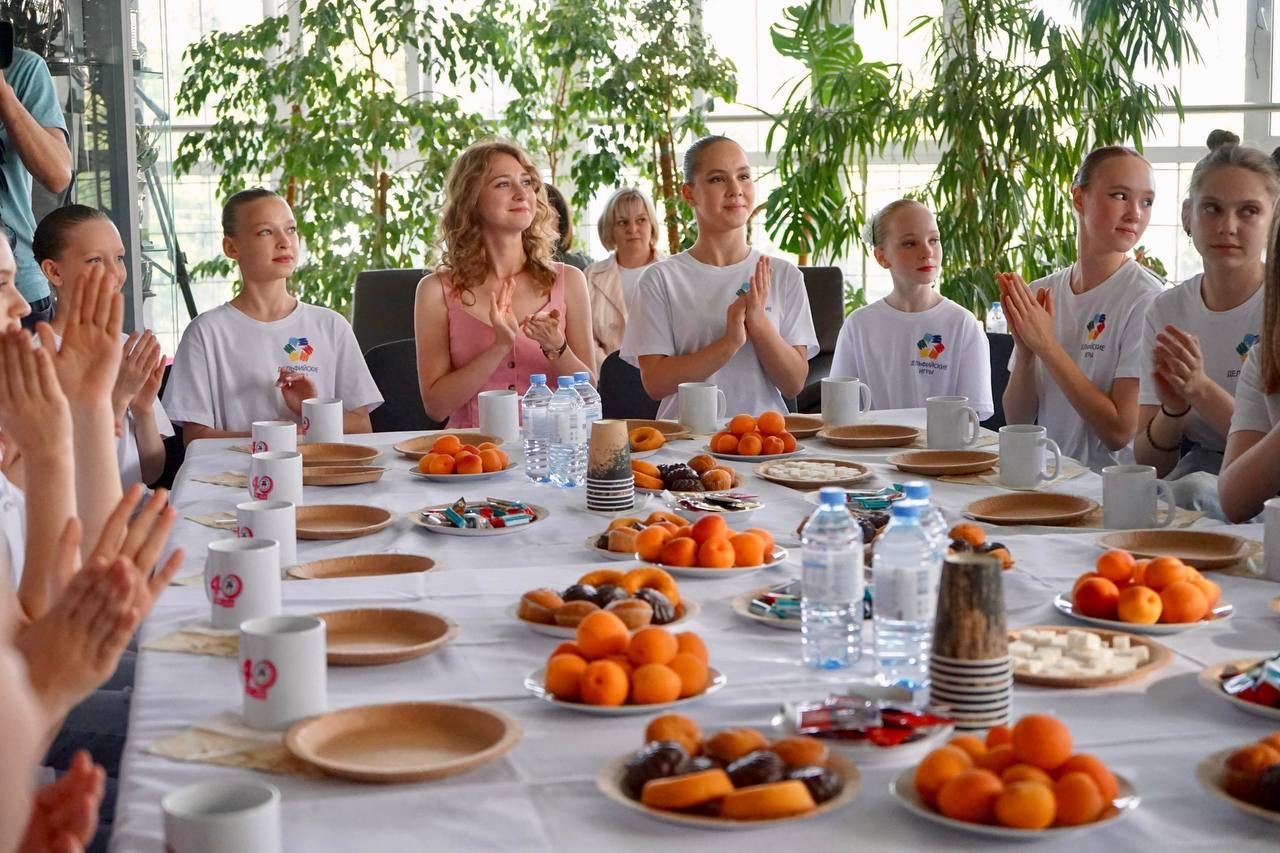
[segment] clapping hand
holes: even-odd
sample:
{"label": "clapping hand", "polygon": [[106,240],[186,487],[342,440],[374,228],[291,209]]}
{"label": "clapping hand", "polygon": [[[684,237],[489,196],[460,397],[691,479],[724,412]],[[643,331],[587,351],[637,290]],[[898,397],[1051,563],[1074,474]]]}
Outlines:
{"label": "clapping hand", "polygon": [[516,283],[514,278],[507,278],[497,292],[490,295],[490,305],[489,318],[496,344],[508,349],[515,343],[520,329],[512,308],[512,298]]}
{"label": "clapping hand", "polygon": [[37,460],[53,457],[70,457],[72,444],[72,428],[69,406],[55,371],[53,349],[35,349],[32,339],[25,331],[18,329],[0,337],[0,429],[6,436],[5,466],[15,462],[19,454]]}
{"label": "clapping hand", "polygon": [[558,309],[553,309],[548,312],[538,312],[527,316],[521,324],[521,329],[525,336],[538,343],[543,350],[549,352],[557,351],[564,345],[565,339],[559,327],[559,321],[560,313]]}
{"label": "clapping hand", "polygon": [[745,301],[745,323],[748,333],[760,328],[765,324],[770,324],[766,311],[771,290],[772,273],[769,256],[761,255],[749,283],[749,289],[742,297]]}
{"label": "clapping hand", "polygon": [[[148,331],[131,333],[122,348],[122,359],[112,394],[113,408],[118,415],[122,415],[126,407],[147,410],[153,405],[159,389],[159,381],[156,377],[158,369],[162,378],[162,365],[160,345],[154,334]],[[148,400],[146,396],[146,389],[154,383]]]}
{"label": "clapping hand", "polygon": [[996,277],[1001,293],[1001,304],[1016,345],[1036,355],[1041,355],[1056,342],[1053,327],[1054,311],[1051,292],[1046,288],[1042,288],[1033,295],[1030,289],[1017,273],[997,273]]}
{"label": "clapping hand", "polygon": [[1170,399],[1166,402],[1162,394],[1161,401],[1168,408],[1176,407],[1174,411],[1182,411],[1197,398],[1209,379],[1204,370],[1204,358],[1197,336],[1183,331],[1169,324],[1163,332],[1157,334],[1153,355],[1154,373],[1158,395],[1163,390],[1170,392]]}
{"label": "clapping hand", "polygon": [[105,789],[105,770],[93,762],[88,752],[81,750],[75,756],[67,772],[60,778],[37,791],[33,802],[32,813],[18,853],[81,853],[92,839],[97,828],[99,807]]}
{"label": "clapping hand", "polygon": [[66,307],[67,321],[60,350],[55,344],[53,329],[46,323],[37,323],[37,329],[42,347],[51,354],[59,383],[71,407],[76,410],[91,407],[101,402],[110,403],[122,355],[119,339],[122,324],[123,304],[122,297],[107,280],[104,267],[98,263],[86,267],[73,288]]}

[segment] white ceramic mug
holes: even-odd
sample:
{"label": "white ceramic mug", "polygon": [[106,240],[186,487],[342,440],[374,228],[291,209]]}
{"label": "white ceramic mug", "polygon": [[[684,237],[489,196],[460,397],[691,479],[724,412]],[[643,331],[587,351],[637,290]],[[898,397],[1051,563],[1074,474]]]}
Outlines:
{"label": "white ceramic mug", "polygon": [[1280,581],[1280,497],[1270,499],[1264,503],[1264,576],[1268,579],[1274,581]]}
{"label": "white ceramic mug", "polygon": [[293,502],[278,500],[240,502],[236,507],[237,524],[236,535],[240,538],[273,540],[278,543],[280,567],[282,571],[297,564],[296,509]]}
{"label": "white ceramic mug", "polygon": [[302,434],[306,443],[340,443],[343,439],[343,409],[342,400],[334,398],[309,398],[302,402]]}
{"label": "white ceramic mug", "polygon": [[520,438],[519,419],[520,396],[513,390],[496,389],[479,392],[477,396],[478,402],[480,432],[497,437],[504,443],[518,442]]}
{"label": "white ceramic mug", "polygon": [[932,449],[957,450],[973,446],[976,442],[980,431],[979,420],[976,411],[968,405],[969,399],[964,396],[938,396],[926,398],[926,424],[927,448]]}
{"label": "white ceramic mug", "polygon": [[250,619],[240,624],[239,658],[243,692],[243,710],[245,723],[255,729],[282,730],[299,720],[324,712],[327,706],[327,669],[325,623],[317,617],[284,615]]}
{"label": "white ceramic mug", "polygon": [[293,421],[278,420],[256,421],[252,423],[252,453],[274,451],[290,452],[296,451],[297,439],[297,426]]}
{"label": "white ceramic mug", "polygon": [[686,382],[678,385],[678,421],[694,434],[707,435],[715,433],[727,415],[727,397],[715,384],[707,382]]}
{"label": "white ceramic mug", "polygon": [[301,506],[303,493],[303,459],[298,451],[269,451],[252,454],[248,476],[248,490],[251,500],[285,500]]}
{"label": "white ceramic mug", "polygon": [[166,853],[278,853],[282,852],[281,796],[279,790],[268,783],[255,780],[201,782],[172,791],[163,797],[161,803],[164,820],[164,841]]}
{"label": "white ceramic mug", "polygon": [[211,621],[214,628],[228,630],[236,629],[243,620],[278,614],[281,607],[281,588],[279,546],[275,540],[230,538],[212,541],[208,546],[204,575],[205,590],[211,602]]}
{"label": "white ceramic mug", "polygon": [[[1062,470],[1062,456],[1058,445],[1046,436],[1046,428],[1042,426],[1021,424],[1004,426],[999,431],[999,479],[1003,485],[1019,488],[1031,488],[1042,482],[1049,482],[1058,478]],[[1045,450],[1051,451],[1053,459],[1052,473],[1045,473]]]}
{"label": "white ceramic mug", "polygon": [[[1168,483],[1157,479],[1155,467],[1144,465],[1116,465],[1102,468],[1104,527],[1114,529],[1130,529],[1171,526],[1175,520],[1176,510],[1171,488]],[[1163,521],[1157,522],[1158,502],[1162,498],[1166,505],[1166,515]]]}
{"label": "white ceramic mug", "polygon": [[856,425],[871,408],[871,394],[869,386],[854,377],[827,377],[822,379],[820,384],[821,414],[824,424],[831,427]]}

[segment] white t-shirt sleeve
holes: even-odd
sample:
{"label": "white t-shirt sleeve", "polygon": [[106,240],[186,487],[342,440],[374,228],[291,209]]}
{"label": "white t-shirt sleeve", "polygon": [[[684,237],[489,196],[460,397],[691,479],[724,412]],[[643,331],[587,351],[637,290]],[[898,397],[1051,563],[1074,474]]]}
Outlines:
{"label": "white t-shirt sleeve", "polygon": [[381,405],[384,400],[361,352],[352,328],[345,319],[338,314],[334,323],[333,342],[338,358],[335,375],[335,396],[342,400],[344,408],[349,411],[364,407],[371,411]]}
{"label": "white t-shirt sleeve", "polygon": [[954,363],[957,369],[956,394],[968,397],[980,420],[985,420],[993,415],[995,411],[992,396],[990,353],[989,343],[984,331],[973,316],[969,315],[962,328],[961,349]]}
{"label": "white t-shirt sleeve", "polygon": [[1145,325],[1148,309],[1157,294],[1154,290],[1135,303],[1126,320],[1125,326],[1119,335],[1120,349],[1113,379],[1138,378],[1143,374],[1143,352],[1145,348]]}
{"label": "white t-shirt sleeve", "polygon": [[845,320],[839,333],[834,351],[829,375],[833,377],[861,377],[857,356],[858,347],[856,338],[858,331],[854,322],[854,315],[850,314]]}
{"label": "white t-shirt sleeve", "polygon": [[[782,314],[777,323],[780,336],[789,344],[797,347],[802,346],[806,349],[805,358],[810,359],[819,352],[819,348],[802,274],[797,267],[788,264],[778,269],[782,274],[779,281],[773,286],[783,285],[783,294]],[[776,270],[781,265],[775,265]]]}
{"label": "white t-shirt sleeve", "polygon": [[193,322],[185,331],[178,346],[163,397],[163,408],[166,413],[166,419],[176,423],[194,423],[209,427],[216,427],[217,423],[214,408],[212,373],[209,367],[208,358],[201,328],[198,322]]}
{"label": "white t-shirt sleeve", "polygon": [[1159,302],[1153,301],[1148,307],[1143,319],[1143,334],[1142,339],[1139,405],[1160,405],[1154,381],[1153,349],[1156,343],[1156,336],[1165,323],[1160,319],[1162,314]]}
{"label": "white t-shirt sleeve", "polygon": [[1261,388],[1259,362],[1261,345],[1251,350],[1241,372],[1236,388],[1234,411],[1229,432],[1251,431],[1267,433],[1274,427],[1266,402],[1266,397]]}
{"label": "white t-shirt sleeve", "polygon": [[632,366],[639,367],[639,357],[647,355],[673,356],[678,354],[671,321],[666,285],[661,273],[655,265],[646,270],[628,303],[628,317],[621,349],[621,358]]}

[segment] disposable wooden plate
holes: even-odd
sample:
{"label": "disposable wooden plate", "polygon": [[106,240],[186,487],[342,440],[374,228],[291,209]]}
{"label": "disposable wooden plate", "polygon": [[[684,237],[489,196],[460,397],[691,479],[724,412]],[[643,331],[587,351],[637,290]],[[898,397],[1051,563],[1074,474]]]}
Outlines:
{"label": "disposable wooden plate", "polygon": [[426,572],[436,568],[436,561],[424,556],[393,553],[348,556],[319,560],[292,567],[288,571],[289,576],[296,579],[320,579],[376,576]]}
{"label": "disposable wooden plate", "polygon": [[[1166,665],[1172,660],[1172,653],[1167,647],[1155,641],[1128,632],[1102,629],[1086,629],[1109,643],[1115,636],[1128,636],[1132,645],[1141,645],[1148,649],[1149,657],[1147,662],[1128,673],[1091,676],[1055,676],[1030,673],[1014,669],[1014,681],[1028,685],[1066,689],[1095,688],[1120,684],[1143,678]],[[1023,631],[1051,631],[1055,633],[1064,633],[1070,630],[1086,630],[1061,626],[1045,625],[1009,630],[1010,641],[1017,640]]]}
{"label": "disposable wooden plate", "polygon": [[1248,556],[1248,541],[1233,535],[1203,531],[1185,530],[1152,529],[1114,532],[1099,538],[1099,544],[1107,548],[1119,548],[1129,551],[1137,557],[1150,558],[1161,556],[1172,556],[1198,569],[1221,569],[1234,565]]}
{"label": "disposable wooden plate", "polygon": [[296,507],[296,530],[298,539],[313,540],[335,540],[356,538],[378,532],[391,524],[394,517],[391,512],[380,507],[363,505],[320,504]]}
{"label": "disposable wooden plate", "polygon": [[597,773],[596,782],[598,789],[609,799],[625,807],[664,822],[703,829],[726,830],[748,830],[772,827],[818,817],[847,806],[859,792],[862,782],[861,774],[853,762],[839,755],[831,754],[827,767],[841,778],[843,786],[839,794],[812,810],[803,814],[782,818],[759,820],[739,820],[657,809],[630,798],[623,792],[622,785],[628,756],[619,757],[603,765]]}
{"label": "disposable wooden plate", "polygon": [[451,619],[429,612],[397,608],[362,608],[326,612],[314,614],[326,623],[326,641],[327,663],[339,666],[362,666],[395,663],[421,657],[454,640],[459,628]]}
{"label": "disposable wooden plate", "polygon": [[859,463],[841,459],[820,457],[801,460],[806,463],[822,463],[831,464],[848,470],[848,475],[820,481],[794,478],[783,475],[771,473],[771,469],[779,463],[773,462],[762,462],[755,467],[755,473],[763,479],[795,489],[813,490],[828,486],[842,486],[859,482],[872,476],[872,472],[866,466]]}
{"label": "disposable wooden plate", "polygon": [[1196,767],[1195,774],[1197,780],[1205,790],[1241,811],[1270,822],[1280,824],[1280,813],[1234,797],[1225,790],[1226,760],[1236,749],[1227,747],[1204,758]]}
{"label": "disposable wooden plate", "polygon": [[825,427],[816,434],[828,443],[838,447],[861,448],[884,448],[910,445],[921,434],[918,428],[907,426],[876,424],[861,424],[839,427]]}
{"label": "disposable wooden plate", "polygon": [[330,775],[361,782],[398,783],[431,780],[459,774],[495,760],[518,744],[522,733],[519,724],[509,716],[493,710],[463,703],[411,702],[348,708],[299,721],[288,729],[283,740],[287,751]]}
{"label": "disposable wooden plate", "polygon": [[422,435],[402,441],[396,444],[393,449],[401,455],[414,460],[418,460],[427,455],[437,439],[446,435],[455,435],[462,444],[470,444],[476,446],[488,442],[501,447],[503,443],[501,438],[475,431],[440,430],[426,433]]}
{"label": "disposable wooden plate", "polygon": [[750,608],[751,601],[770,590],[771,586],[763,586],[736,596],[730,603],[730,609],[736,614],[751,621],[776,629],[788,631],[800,631],[802,627],[800,619],[782,619],[771,616],[766,616],[753,612]]}
{"label": "disposable wooden plate", "polygon": [[960,475],[980,473],[990,470],[997,464],[999,457],[998,453],[973,450],[917,450],[895,454],[887,457],[886,461],[896,466],[901,471],[929,476]]}
{"label": "disposable wooden plate", "polygon": [[826,426],[820,415],[791,413],[784,416],[785,429],[798,439],[809,438],[819,433]]}
{"label": "disposable wooden plate", "polygon": [[1067,525],[1083,519],[1099,507],[1097,502],[1083,496],[1049,492],[1043,493],[1010,493],[983,498],[966,505],[965,512],[974,519],[1000,525],[1045,525],[1050,526]]}
{"label": "disposable wooden plate", "polygon": [[1210,616],[1195,622],[1142,624],[1131,623],[1086,616],[1075,611],[1070,593],[1059,593],[1055,598],[1053,604],[1058,611],[1076,620],[1101,627],[1128,633],[1157,635],[1178,633],[1207,624],[1213,621],[1229,618],[1234,612],[1233,605],[1220,602],[1212,611]]}
{"label": "disposable wooden plate", "polygon": [[664,420],[636,419],[627,419],[626,426],[628,433],[638,428],[647,427],[653,428],[662,433],[665,440],[669,441],[689,438],[692,434],[689,429],[676,421]]}
{"label": "disposable wooden plate", "polygon": [[298,451],[302,457],[304,467],[310,466],[363,465],[378,457],[381,453],[376,448],[353,444],[335,443],[317,443],[313,444],[298,444]]}
{"label": "disposable wooden plate", "polygon": [[[519,602],[509,605],[506,612],[509,616],[536,633],[561,639],[574,639],[578,633],[576,627],[569,627],[552,624],[539,623],[523,619],[518,614]],[[676,618],[671,622],[658,626],[670,630],[693,620],[701,611],[700,604],[686,597],[682,597],[681,603],[676,606]]]}
{"label": "disposable wooden plate", "polygon": [[1280,708],[1270,708],[1257,703],[1249,702],[1226,693],[1221,686],[1220,676],[1229,667],[1244,670],[1259,662],[1262,658],[1247,658],[1217,664],[1207,667],[1199,674],[1198,681],[1203,688],[1220,699],[1225,700],[1246,713],[1273,720],[1280,720]]}
{"label": "disposable wooden plate", "polygon": [[350,485],[374,482],[380,479],[386,471],[385,467],[357,465],[317,465],[313,466],[304,466],[303,477],[303,485],[322,486],[333,486]]}
{"label": "disposable wooden plate", "polygon": [[634,704],[627,704],[616,706],[606,706],[560,700],[545,689],[545,667],[540,667],[524,679],[524,687],[536,697],[558,707],[598,716],[628,716],[656,714],[697,701],[723,688],[727,682],[726,676],[713,667],[708,667],[707,686],[703,693],[670,702],[638,705]]}
{"label": "disposable wooden plate", "polygon": [[422,515],[425,511],[442,509],[453,503],[428,506],[410,513],[409,518],[416,525],[430,532],[445,535],[472,537],[498,536],[516,533],[533,528],[537,523],[545,520],[551,512],[543,507],[532,504],[524,504],[534,515],[533,521],[527,524],[512,527],[494,528],[462,528],[435,526],[426,524],[422,519]]}

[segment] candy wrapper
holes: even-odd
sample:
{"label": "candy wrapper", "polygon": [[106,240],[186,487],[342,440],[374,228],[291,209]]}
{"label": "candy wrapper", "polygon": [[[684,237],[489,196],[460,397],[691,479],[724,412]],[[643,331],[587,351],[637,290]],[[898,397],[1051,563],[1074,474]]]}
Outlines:
{"label": "candy wrapper", "polygon": [[1280,707],[1280,653],[1272,658],[1260,661],[1244,671],[1228,670],[1222,674],[1222,687],[1225,692],[1239,699],[1271,708]]}
{"label": "candy wrapper", "polygon": [[887,702],[856,695],[832,695],[821,701],[789,703],[784,705],[783,712],[799,734],[821,738],[848,741],[865,741],[879,747],[894,747],[923,739],[936,731],[938,727],[952,725],[952,720],[937,714],[899,707]]}
{"label": "candy wrapper", "polygon": [[483,501],[470,503],[461,497],[451,505],[442,509],[424,511],[422,515],[424,522],[431,526],[452,527],[460,529],[491,529],[517,526],[532,523],[536,518],[532,511],[522,502],[488,498]]}

